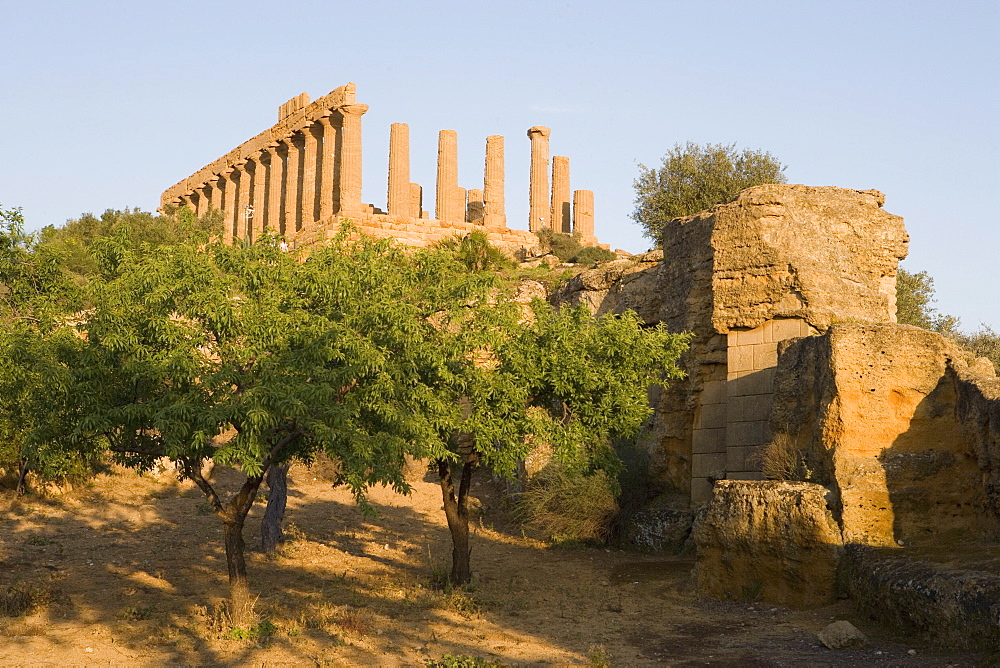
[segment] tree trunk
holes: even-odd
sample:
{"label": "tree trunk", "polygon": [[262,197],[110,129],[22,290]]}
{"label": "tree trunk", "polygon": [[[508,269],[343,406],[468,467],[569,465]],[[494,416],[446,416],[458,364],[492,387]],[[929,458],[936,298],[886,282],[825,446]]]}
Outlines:
{"label": "tree trunk", "polygon": [[282,523],[287,501],[287,476],[289,464],[271,465],[266,476],[266,481],[269,488],[269,496],[261,524],[262,548],[265,554],[272,554],[284,540],[282,529]]}
{"label": "tree trunk", "polygon": [[468,498],[472,472],[478,459],[475,453],[471,452],[466,455],[463,465],[461,482],[456,496],[452,476],[450,462],[438,459],[438,470],[446,516],[453,543],[452,560],[452,567],[449,580],[454,585],[464,585],[471,580],[471,548],[469,544]]}
{"label": "tree trunk", "polygon": [[253,609],[253,601],[248,582],[244,552],[245,548],[242,533],[244,516],[235,521],[224,523],[224,533],[230,590],[230,615],[234,626],[247,630],[256,624]]}
{"label": "tree trunk", "polygon": [[16,494],[19,495],[23,494],[25,490],[26,477],[29,471],[29,458],[24,458],[19,475],[16,488]]}

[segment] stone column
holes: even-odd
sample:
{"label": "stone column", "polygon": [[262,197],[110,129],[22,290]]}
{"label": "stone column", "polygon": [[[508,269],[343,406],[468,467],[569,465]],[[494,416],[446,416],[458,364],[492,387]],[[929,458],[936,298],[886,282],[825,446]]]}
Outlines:
{"label": "stone column", "polygon": [[284,164],[280,152],[280,144],[275,143],[266,149],[269,156],[268,179],[268,198],[266,224],[273,233],[278,234],[283,232],[282,215],[284,206],[283,197]]}
{"label": "stone column", "polygon": [[195,190],[197,197],[195,214],[200,218],[208,212],[209,204],[208,192],[211,186],[206,183]]}
{"label": "stone column", "polygon": [[592,191],[588,190],[576,190],[573,194],[573,226],[572,231],[580,235],[581,242],[588,242],[592,243],[596,241],[594,234],[594,196]]}
{"label": "stone column", "polygon": [[336,150],[336,139],[337,129],[333,126],[329,116],[325,116],[319,120],[322,131],[322,148],[320,162],[319,197],[319,220],[329,220],[333,216],[335,194],[333,186]]}
{"label": "stone column", "polygon": [[254,160],[254,181],[252,197],[252,216],[248,239],[254,243],[259,239],[264,228],[266,220],[266,201],[267,197],[266,186],[267,170],[260,153]]}
{"label": "stone column", "polygon": [[484,216],[484,208],[483,191],[479,189],[468,189],[468,202],[467,207],[466,222],[480,221]]}
{"label": "stone column", "polygon": [[295,136],[293,135],[285,140],[287,148],[285,201],[284,213],[285,233],[289,234],[301,230],[301,208],[299,196],[299,179],[301,167],[300,152],[295,142]]}
{"label": "stone column", "polygon": [[548,175],[550,128],[542,126],[534,126],[527,131],[531,144],[530,181],[529,198],[529,230],[535,232],[545,227],[551,227],[549,217],[550,209]]}
{"label": "stone column", "polygon": [[206,189],[209,195],[208,210],[223,210],[223,194],[224,180],[221,176],[217,175],[209,178],[209,183]]}
{"label": "stone column", "polygon": [[236,222],[238,219],[236,198],[238,185],[236,181],[237,173],[235,168],[227,172],[224,176],[226,182],[225,187],[223,210],[224,214],[223,219],[223,239],[224,243],[232,243],[234,234],[237,234]]}
{"label": "stone column", "polygon": [[251,205],[252,178],[249,171],[246,166],[246,161],[236,163],[236,173],[238,176],[238,192],[236,208],[234,215],[234,237],[249,240],[249,230],[246,216],[247,210]]}
{"label": "stone column", "polygon": [[484,181],[484,225],[491,227],[506,227],[504,184],[504,137],[499,135],[493,135],[486,138],[486,151]]}
{"label": "stone column", "polygon": [[180,201],[181,199],[180,206],[186,207],[192,211],[196,213],[196,206],[192,197],[193,193],[190,193],[185,195],[181,196]]}
{"label": "stone column", "polygon": [[565,156],[554,156],[552,160],[552,177],[551,210],[550,217],[552,231],[570,234],[572,231],[572,222],[571,215],[569,158]]}
{"label": "stone column", "polygon": [[368,105],[355,103],[344,105],[338,108],[343,120],[341,131],[338,135],[340,146],[339,154],[341,159],[339,180],[340,198],[340,216],[352,215],[357,216],[362,214],[362,154],[361,117],[368,109]]}
{"label": "stone column", "polygon": [[436,206],[435,215],[438,220],[457,221],[462,219],[465,207],[464,196],[459,200],[457,157],[457,133],[453,130],[441,130],[439,134],[436,193]]}
{"label": "stone column", "polygon": [[392,123],[390,131],[387,208],[387,212],[392,216],[412,216],[410,185],[409,138],[408,125],[404,123]]}
{"label": "stone column", "polygon": [[410,201],[409,215],[415,218],[420,218],[422,215],[422,200],[423,194],[422,187],[416,183],[409,183]]}
{"label": "stone column", "polygon": [[311,224],[317,221],[316,201],[317,139],[309,125],[301,129],[304,138],[303,159],[303,168],[301,178],[302,183],[301,212],[301,220],[303,226]]}

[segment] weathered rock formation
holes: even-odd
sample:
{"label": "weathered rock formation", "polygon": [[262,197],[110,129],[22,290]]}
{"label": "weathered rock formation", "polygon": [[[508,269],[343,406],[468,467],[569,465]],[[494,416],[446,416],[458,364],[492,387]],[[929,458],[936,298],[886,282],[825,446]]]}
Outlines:
{"label": "weathered rock formation", "polygon": [[836,324],[823,335],[790,341],[781,353],[776,373],[771,428],[780,438],[765,451],[765,456],[782,457],[796,464],[788,473],[829,487],[837,499],[835,508],[846,542],[874,546],[897,546],[994,534],[998,528],[1000,444],[993,421],[1000,413],[996,380],[970,375],[964,353],[942,335],[906,325]]}
{"label": "weathered rock formation", "polygon": [[651,254],[634,259],[612,262],[572,279],[554,298],[557,302],[583,303],[599,314],[633,309],[648,323],[664,322],[674,331],[691,331],[695,335],[684,363],[690,377],[653,397],[655,413],[646,436],[655,472],[666,487],[690,491],[695,503],[709,500],[713,481],[725,478],[760,478],[759,465],[754,463],[757,448],[770,440],[768,421],[778,345],[781,340],[822,332],[835,321],[893,322],[895,318],[895,276],[898,261],[905,256],[908,238],[900,218],[882,210],[883,197],[878,191],[796,185],[767,185],[746,189],[733,201],[697,215],[671,221],[664,229],[663,262]]}
{"label": "weathered rock formation", "polygon": [[305,92],[280,106],[278,123],[162,193],[160,206],[187,206],[201,216],[211,210],[221,210],[224,218],[223,240],[255,241],[266,231],[283,236],[292,246],[307,246],[339,231],[342,220],[350,219],[361,233],[376,237],[389,237],[408,245],[425,246],[450,236],[479,231],[486,234],[491,243],[513,253],[538,245],[533,231],[550,226],[550,207],[558,201],[561,223],[569,227],[571,215],[580,220],[586,243],[593,244],[593,198],[580,200],[587,211],[570,212],[568,159],[559,158],[555,191],[548,190],[548,128],[532,128],[532,207],[542,224],[527,231],[507,228],[505,214],[503,137],[493,135],[487,139],[484,188],[465,189],[458,186],[456,132],[444,129],[439,136],[435,220],[423,208],[423,188],[410,180],[409,129],[405,123],[391,125],[388,185],[386,212],[362,201],[361,117],[369,107],[355,102],[355,84],[348,84],[313,102]]}

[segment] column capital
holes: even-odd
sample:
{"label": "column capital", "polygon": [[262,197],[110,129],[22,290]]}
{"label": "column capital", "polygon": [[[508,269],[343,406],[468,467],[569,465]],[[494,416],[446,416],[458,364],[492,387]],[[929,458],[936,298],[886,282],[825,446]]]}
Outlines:
{"label": "column capital", "polygon": [[346,115],[355,115],[360,116],[367,112],[369,108],[369,105],[361,103],[353,103],[339,106],[337,110]]}
{"label": "column capital", "polygon": [[541,126],[534,126],[529,128],[527,132],[527,137],[531,138],[533,134],[537,134],[543,137],[547,137],[551,135],[551,130],[549,127]]}

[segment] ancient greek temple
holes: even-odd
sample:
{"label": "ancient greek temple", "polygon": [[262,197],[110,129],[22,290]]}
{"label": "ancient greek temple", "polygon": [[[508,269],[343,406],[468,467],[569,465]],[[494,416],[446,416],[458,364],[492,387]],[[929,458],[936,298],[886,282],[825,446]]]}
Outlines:
{"label": "ancient greek temple", "polygon": [[552,157],[550,186],[549,128],[537,126],[527,130],[530,141],[530,181],[528,230],[508,228],[505,210],[504,136],[486,137],[483,186],[465,189],[458,184],[457,133],[453,130],[439,131],[434,216],[424,209],[424,188],[410,181],[409,126],[399,122],[391,125],[386,211],[362,201],[362,117],[369,107],[355,101],[355,85],[351,82],[312,102],[305,92],[279,106],[278,123],[166,190],[161,197],[161,210],[169,205],[189,207],[199,215],[218,209],[224,214],[224,241],[241,239],[252,242],[266,230],[283,236],[293,246],[307,246],[338,230],[342,220],[350,218],[362,233],[377,237],[390,237],[408,245],[423,246],[452,235],[483,231],[491,242],[512,252],[537,245],[536,232],[547,227],[559,232],[577,233],[585,245],[596,244],[592,191],[570,189],[569,158],[560,155]]}

